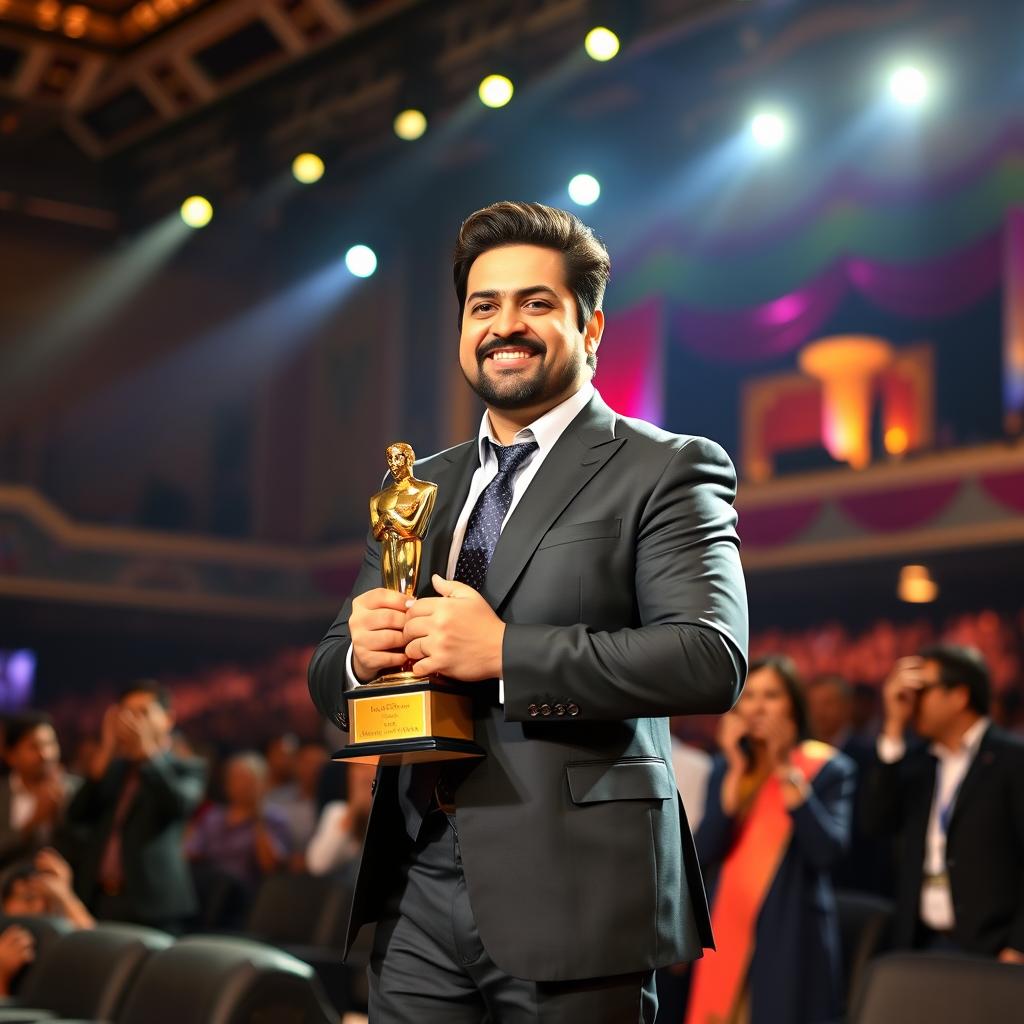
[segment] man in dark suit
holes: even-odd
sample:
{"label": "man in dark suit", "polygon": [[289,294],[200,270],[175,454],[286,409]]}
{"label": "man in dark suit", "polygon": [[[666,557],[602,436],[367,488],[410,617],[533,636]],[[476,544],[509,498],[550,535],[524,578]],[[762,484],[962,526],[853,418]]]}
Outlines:
{"label": "man in dark suit", "polygon": [[180,758],[169,749],[173,722],[168,691],[152,679],[133,683],[105,713],[100,747],[90,764],[87,778],[68,808],[68,823],[79,831],[75,884],[80,897],[97,917],[145,924],[177,931],[196,910],[195,896],[183,848],[184,826],[203,796],[206,769],[200,760]]}
{"label": "man in dark suit", "polygon": [[411,658],[419,675],[434,672],[475,684],[475,736],[487,757],[455,767],[381,768],[354,900],[352,927],[378,920],[370,969],[370,1020],[389,1024],[551,1020],[596,1024],[654,1020],[653,969],[697,957],[712,941],[699,867],[673,779],[669,715],[726,712],[739,694],[746,671],[746,603],[733,508],[735,473],[722,448],[702,438],[674,435],[610,411],[590,384],[604,323],[601,302],[609,271],[608,252],[575,216],[537,204],[500,203],[472,215],[461,227],[454,267],[460,314],[462,371],[487,408],[478,438],[415,464],[416,477],[438,485],[416,601],[381,588],[379,551],[371,538],[351,597],[317,650],[310,666],[310,690],[321,712],[347,729],[343,691]]}
{"label": "man in dark suit", "polygon": [[[884,686],[884,726],[877,745],[877,760],[868,776],[862,808],[866,826],[877,834],[896,835],[900,852],[893,937],[895,946],[955,950],[999,958],[1005,962],[1024,964],[1024,742],[992,725],[988,718],[990,688],[987,667],[978,651],[953,645],[936,645],[897,663]],[[930,746],[909,751],[903,736],[910,725]]]}

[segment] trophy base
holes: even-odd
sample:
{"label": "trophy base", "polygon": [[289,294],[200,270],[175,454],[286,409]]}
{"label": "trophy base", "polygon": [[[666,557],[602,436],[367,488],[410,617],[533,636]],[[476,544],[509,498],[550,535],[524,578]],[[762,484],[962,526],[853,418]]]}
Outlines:
{"label": "trophy base", "polygon": [[437,676],[417,677],[408,671],[388,675],[346,692],[351,742],[333,756],[335,760],[359,763],[392,765],[485,756],[485,752],[473,740],[472,701],[470,690],[463,685]]}

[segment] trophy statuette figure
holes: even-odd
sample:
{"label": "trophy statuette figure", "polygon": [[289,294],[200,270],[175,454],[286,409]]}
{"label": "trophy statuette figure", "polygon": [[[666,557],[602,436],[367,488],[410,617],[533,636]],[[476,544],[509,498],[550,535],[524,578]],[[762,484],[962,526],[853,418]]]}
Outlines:
{"label": "trophy statuette figure", "polygon": [[[337,760],[391,764],[483,756],[484,751],[473,742],[472,703],[469,689],[463,684],[438,676],[416,676],[409,660],[397,671],[388,671],[369,682],[347,690],[351,742],[334,756]],[[394,480],[369,500],[372,535],[381,544],[381,573],[383,586],[415,598],[422,558],[422,548],[436,500],[437,484],[413,477],[414,451],[406,442],[396,442],[386,448],[387,464]]]}

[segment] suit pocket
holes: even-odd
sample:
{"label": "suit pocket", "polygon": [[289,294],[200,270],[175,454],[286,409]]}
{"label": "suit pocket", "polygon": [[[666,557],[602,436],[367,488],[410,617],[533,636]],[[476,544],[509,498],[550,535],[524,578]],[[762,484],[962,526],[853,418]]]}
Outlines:
{"label": "suit pocket", "polygon": [[554,527],[546,533],[537,548],[542,549],[558,545],[587,540],[608,538],[615,539],[621,535],[621,518],[616,518]]}
{"label": "suit pocket", "polygon": [[622,800],[665,800],[676,797],[676,790],[666,762],[660,758],[637,757],[610,761],[573,762],[566,765],[566,773],[571,799],[576,805]]}

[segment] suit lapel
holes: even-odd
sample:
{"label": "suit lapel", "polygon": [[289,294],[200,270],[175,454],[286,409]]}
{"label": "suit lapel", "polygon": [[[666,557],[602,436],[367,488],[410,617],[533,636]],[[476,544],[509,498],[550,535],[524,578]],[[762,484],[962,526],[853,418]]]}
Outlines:
{"label": "suit lapel", "polygon": [[549,453],[504,527],[494,552],[482,593],[493,609],[498,610],[533,554],[543,535],[579,492],[605,464],[625,441],[614,434],[614,414],[596,394],[563,433]]}
{"label": "suit lapel", "polygon": [[956,796],[947,832],[947,837],[952,834],[957,822],[962,806],[967,806],[974,797],[974,791],[983,784],[986,775],[995,763],[997,755],[993,742],[993,726],[989,725],[984,734],[976,755],[972,761]]}
{"label": "suit lapel", "polygon": [[424,543],[420,575],[417,586],[417,596],[434,596],[430,580],[434,572],[446,577],[451,540],[459,515],[468,494],[473,474],[479,463],[476,439],[441,453],[425,473],[425,478],[437,484],[438,488],[436,503]]}

